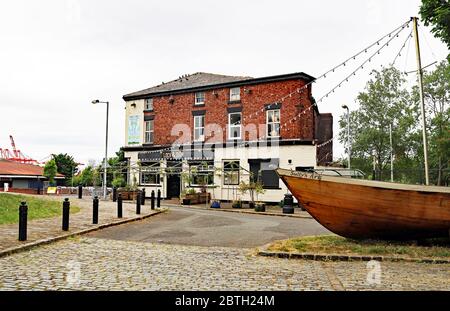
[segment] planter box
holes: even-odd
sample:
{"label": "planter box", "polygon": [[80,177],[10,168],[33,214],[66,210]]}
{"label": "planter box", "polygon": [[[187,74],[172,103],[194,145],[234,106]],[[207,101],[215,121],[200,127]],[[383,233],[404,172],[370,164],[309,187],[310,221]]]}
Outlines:
{"label": "planter box", "polygon": [[[138,196],[140,192],[141,191],[134,191],[118,190],[116,195],[121,194],[122,198],[122,200],[135,200]],[[111,193],[111,197],[112,199],[112,195]]]}
{"label": "planter box", "polygon": [[183,198],[183,203],[185,199],[190,201],[190,204],[196,204],[209,203],[211,198],[211,197],[210,193],[198,193],[194,194],[186,194]]}

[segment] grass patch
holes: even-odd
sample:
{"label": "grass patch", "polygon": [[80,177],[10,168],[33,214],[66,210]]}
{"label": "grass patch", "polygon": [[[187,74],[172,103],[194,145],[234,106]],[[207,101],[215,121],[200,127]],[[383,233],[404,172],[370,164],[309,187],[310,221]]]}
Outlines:
{"label": "grass patch", "polygon": [[268,249],[273,251],[309,253],[326,254],[349,255],[374,255],[396,257],[419,258],[433,258],[437,259],[442,258],[450,259],[450,239],[432,239],[416,241],[390,241],[368,240],[357,240],[347,239],[342,237],[328,235],[330,236],[318,236],[295,238],[281,241],[277,241],[271,244]]}
{"label": "grass patch", "polygon": [[[18,223],[19,217],[19,206],[22,201],[26,201],[28,208],[28,220],[43,218],[54,217],[62,214],[62,201],[48,200],[44,198],[39,198],[31,196],[18,195],[14,194],[0,193],[0,224],[5,224]],[[75,206],[70,207],[71,214],[80,211],[79,207]]]}

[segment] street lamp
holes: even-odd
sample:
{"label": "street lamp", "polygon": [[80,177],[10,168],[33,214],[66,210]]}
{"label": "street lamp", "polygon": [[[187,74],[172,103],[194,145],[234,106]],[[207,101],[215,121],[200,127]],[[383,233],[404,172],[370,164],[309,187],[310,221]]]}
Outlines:
{"label": "street lamp", "polygon": [[350,162],[351,153],[350,138],[350,116],[349,107],[346,105],[342,105],[342,108],[347,110],[347,145],[348,151],[347,149],[348,157],[348,169],[352,168],[351,167]]}
{"label": "street lamp", "polygon": [[103,197],[106,201],[107,193],[107,161],[108,141],[108,132],[109,106],[109,102],[107,101],[101,101],[97,99],[92,101],[92,104],[105,103],[106,103],[107,107],[106,112],[106,138],[105,149],[104,168],[104,172],[103,191]]}

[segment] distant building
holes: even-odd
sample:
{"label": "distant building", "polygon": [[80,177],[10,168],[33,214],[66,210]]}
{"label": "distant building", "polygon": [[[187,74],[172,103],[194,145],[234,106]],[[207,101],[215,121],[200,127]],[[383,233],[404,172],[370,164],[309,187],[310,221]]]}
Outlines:
{"label": "distant building", "polygon": [[[33,194],[42,194],[44,183],[47,179],[43,174],[43,167],[29,164],[25,164],[7,160],[0,159],[0,192],[4,192],[6,189],[9,192],[13,192]],[[58,181],[63,181],[65,177],[61,174],[59,174],[54,178]]]}
{"label": "distant building", "polygon": [[273,170],[278,167],[300,169],[322,165],[332,161],[332,142],[317,146],[332,139],[332,114],[320,114],[312,95],[312,84],[314,78],[304,73],[296,73],[258,78],[219,75],[207,73],[198,73],[180,77],[173,81],[123,96],[126,103],[125,122],[125,157],[129,160],[128,181],[132,185],[135,181],[140,188],[145,187],[148,195],[152,190],[160,190],[164,198],[178,197],[181,191],[191,188],[206,188],[216,200],[230,200],[238,198],[248,201],[250,196],[238,194],[239,182],[252,179],[261,181],[266,191],[256,200],[270,202],[279,202],[287,190]]}

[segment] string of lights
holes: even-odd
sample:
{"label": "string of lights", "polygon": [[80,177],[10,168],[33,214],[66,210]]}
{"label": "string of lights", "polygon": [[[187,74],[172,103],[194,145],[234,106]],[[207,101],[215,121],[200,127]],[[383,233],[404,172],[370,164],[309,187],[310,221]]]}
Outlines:
{"label": "string of lights", "polygon": [[[334,73],[338,68],[347,66],[348,62],[356,59],[360,55],[368,53],[369,50],[375,46],[379,46],[385,39],[390,38],[375,51],[375,52],[353,71],[329,91],[318,100],[308,107],[304,109],[283,124],[280,124],[280,130],[288,125],[288,123],[292,123],[308,112],[330,95],[335,92],[336,89],[341,87],[343,83],[348,82],[351,77],[356,75],[357,71],[364,69],[364,65],[371,61],[376,55],[380,54],[380,51],[387,47],[392,40],[399,37],[399,35],[405,28],[409,28],[410,20],[409,20],[382,37],[367,47],[358,52],[339,64],[326,71],[313,81],[311,81],[280,98],[278,100],[271,104],[258,110],[243,118],[241,124],[247,119],[266,111],[268,109],[272,108],[272,105],[276,105],[291,97],[297,93],[299,94],[308,88],[308,86],[320,79],[326,78],[330,73]],[[184,143],[171,145],[172,146],[150,151],[146,151],[147,154],[157,153],[161,153],[165,151],[179,151],[180,147],[188,146],[193,144],[196,145],[194,141]],[[241,147],[253,143],[245,140],[234,145],[237,147]],[[271,139],[273,138],[266,135],[261,136],[258,140]],[[334,138],[317,146],[319,148],[331,142]],[[397,55],[401,53],[405,46],[408,40],[406,40],[400,51]],[[156,158],[153,160],[164,160],[164,158]],[[411,35],[410,33],[406,39],[410,39]]]}
{"label": "string of lights", "polygon": [[[375,46],[379,46],[385,38],[391,38],[396,31],[402,30],[406,27],[410,28],[408,27],[412,20],[409,20],[382,37],[376,41],[345,60],[337,65],[328,70],[315,79],[316,80],[311,81],[289,93],[275,101],[273,104],[268,105],[268,107],[262,107],[257,111],[252,113],[247,116],[243,117],[243,122],[248,118],[253,118],[251,117],[256,116],[260,113],[263,112],[267,109],[269,109],[274,105],[281,103],[288,98],[290,98],[297,93],[299,94],[305,91],[312,83],[316,82],[321,79],[325,79],[330,73],[334,73],[337,69],[341,67],[345,67],[349,61],[356,60],[356,58],[363,54],[368,53],[369,50]],[[395,37],[398,33],[394,35]]]}
{"label": "string of lights", "polygon": [[401,29],[385,43],[367,59],[353,71],[348,75],[329,91],[319,99],[312,104],[312,105],[298,113],[297,115],[290,119],[285,122],[280,128],[284,128],[287,124],[297,120],[303,114],[309,111],[315,106],[316,106],[326,98],[336,91],[336,89],[340,88],[344,82],[348,82],[351,77],[356,75],[357,71],[364,69],[364,65],[371,61],[375,56],[380,54],[380,51],[384,49],[385,47],[389,46],[389,43],[399,36],[400,33],[404,30],[406,26],[404,26]]}
{"label": "string of lights", "polygon": [[401,54],[405,48],[407,44],[411,39],[413,37],[412,30],[411,31],[408,35],[406,39],[401,47],[399,51],[396,55],[392,63],[391,62],[391,66],[394,66],[396,61],[400,56],[401,58]]}

